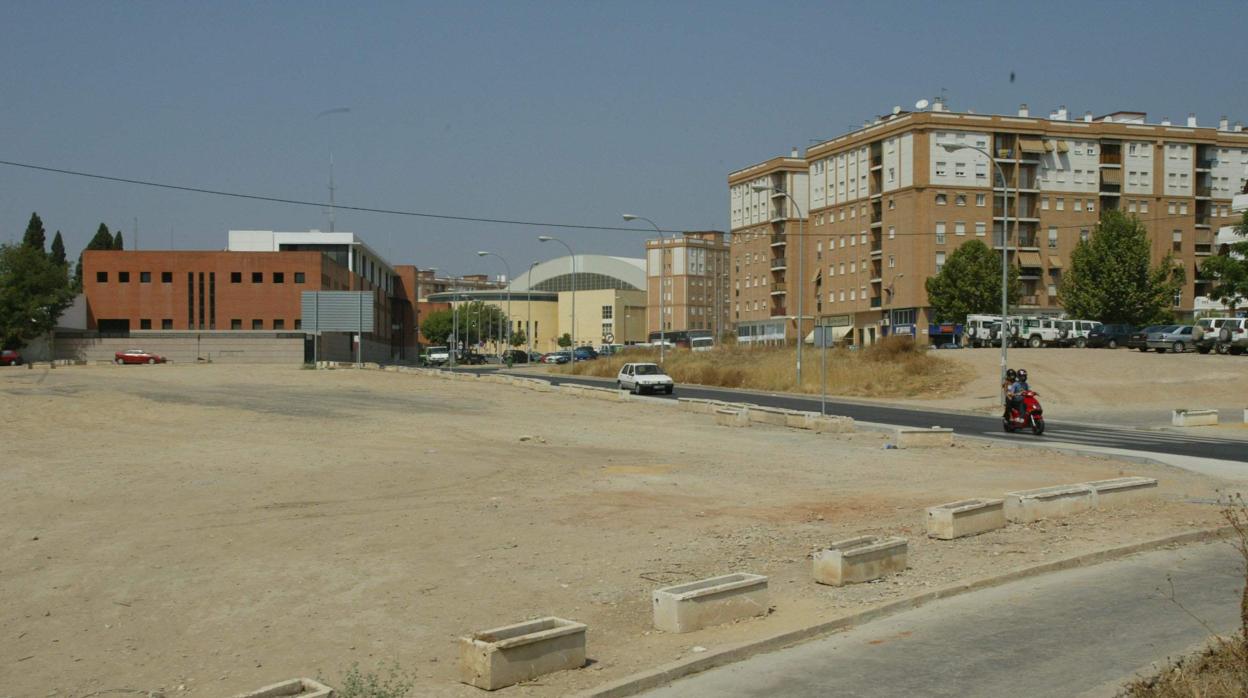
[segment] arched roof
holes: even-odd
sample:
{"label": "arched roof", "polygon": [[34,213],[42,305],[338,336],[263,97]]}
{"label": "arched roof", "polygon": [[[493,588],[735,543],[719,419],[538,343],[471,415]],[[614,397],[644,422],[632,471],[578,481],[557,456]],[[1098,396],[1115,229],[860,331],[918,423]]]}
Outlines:
{"label": "arched roof", "polygon": [[[630,258],[599,255],[579,255],[575,256],[576,290],[624,289],[629,290],[646,290],[645,260],[640,258]],[[543,262],[515,278],[510,285],[512,292],[527,291],[531,286],[534,291],[552,291],[570,290],[572,266],[570,257],[565,256]]]}

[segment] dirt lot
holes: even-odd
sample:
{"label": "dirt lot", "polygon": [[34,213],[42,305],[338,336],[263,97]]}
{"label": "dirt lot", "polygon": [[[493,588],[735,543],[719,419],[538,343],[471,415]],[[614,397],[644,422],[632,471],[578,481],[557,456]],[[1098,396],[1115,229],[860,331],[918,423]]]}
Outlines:
{"label": "dirt lot", "polygon": [[[885,450],[879,433],[838,436],[767,427],[717,428],[709,417],[643,402],[611,403],[498,386],[371,371],[172,365],[0,371],[0,396],[7,417],[0,425],[0,530],[5,542],[0,568],[0,696],[77,696],[119,687],[220,697],[300,674],[336,679],[355,660],[367,668],[395,659],[420,680],[415,695],[477,696],[478,690],[456,683],[456,636],[549,613],[588,623],[591,666],[511,689],[508,695],[561,695],[687,655],[697,646],[711,648],[794,628],[928,588],[1090,550],[1218,523],[1216,507],[1183,500],[1213,497],[1217,482],[1179,470],[975,444],[938,451]],[[1097,513],[1007,529],[955,542],[931,542],[922,535],[925,505],[1121,474],[1161,478],[1163,500],[1129,512]],[[655,587],[734,571],[770,574],[774,611],[769,617],[679,636],[651,632],[648,593]],[[842,589],[810,583],[808,553],[833,540],[865,532],[908,536],[911,570],[891,580]]]}
{"label": "dirt lot", "polygon": [[[1131,350],[1042,348],[1038,349],[1009,349],[1009,366],[1028,369],[1031,387],[1040,394],[1047,416],[1054,420],[1126,423],[1140,425],[1169,424],[1172,408],[1220,409],[1223,422],[1240,423],[1243,409],[1248,406],[1248,356],[1143,353]],[[970,367],[976,377],[953,395],[910,401],[930,407],[943,407],[998,413],[999,350],[986,348],[933,352],[940,357]]]}

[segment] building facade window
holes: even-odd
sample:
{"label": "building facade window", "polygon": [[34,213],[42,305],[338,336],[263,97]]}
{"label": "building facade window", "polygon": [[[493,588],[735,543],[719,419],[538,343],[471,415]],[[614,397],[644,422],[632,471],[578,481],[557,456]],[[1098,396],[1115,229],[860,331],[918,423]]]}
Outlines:
{"label": "building facade window", "polygon": [[108,272],[104,271],[98,271],[96,274],[96,279],[97,283],[108,283]]}
{"label": "building facade window", "polygon": [[285,329],[285,324],[284,319],[273,319],[273,330],[281,330]]}
{"label": "building facade window", "polygon": [[272,272],[272,282],[276,284],[284,283],[284,279],[285,277],[284,272]]}
{"label": "building facade window", "polygon": [[130,279],[130,273],[124,271],[118,273],[118,279],[119,283],[129,283]]}
{"label": "building facade window", "polygon": [[231,319],[230,324],[230,330],[242,330],[242,320],[235,318],[236,319]]}
{"label": "building facade window", "polygon": [[613,319],[613,305],[602,305],[601,308],[602,316],[601,314],[602,319]]}
{"label": "building facade window", "polygon": [[1056,249],[1058,245],[1058,232],[1056,226],[1050,226],[1048,230],[1048,247],[1051,249]]}
{"label": "building facade window", "polygon": [[986,222],[975,222],[975,228],[976,236],[983,237],[986,235]]}
{"label": "building facade window", "polygon": [[161,272],[161,283],[167,283],[171,284],[173,281],[173,272]]}
{"label": "building facade window", "polygon": [[[140,283],[151,283],[151,272],[140,272]],[[148,322],[150,326],[150,319]]]}
{"label": "building facade window", "polygon": [[241,283],[242,277],[242,272],[230,272],[230,282],[234,284]]}
{"label": "building facade window", "polygon": [[936,273],[939,274],[942,270],[945,263],[945,252],[936,252],[935,261]]}
{"label": "building facade window", "polygon": [[260,330],[264,329],[263,320],[259,319],[253,319],[251,325],[251,330]]}
{"label": "building facade window", "polygon": [[252,272],[251,277],[251,283],[263,283],[263,272]]}
{"label": "building facade window", "polygon": [[152,323],[151,319],[140,319],[140,330],[152,330]]}
{"label": "building facade window", "polygon": [[945,244],[946,226],[944,222],[935,222],[935,234],[936,244]]}
{"label": "building facade window", "polygon": [[161,320],[161,330],[173,330],[173,320],[170,318],[166,318]]}
{"label": "building facade window", "polygon": [[299,284],[305,283],[305,272],[294,272],[294,283]]}

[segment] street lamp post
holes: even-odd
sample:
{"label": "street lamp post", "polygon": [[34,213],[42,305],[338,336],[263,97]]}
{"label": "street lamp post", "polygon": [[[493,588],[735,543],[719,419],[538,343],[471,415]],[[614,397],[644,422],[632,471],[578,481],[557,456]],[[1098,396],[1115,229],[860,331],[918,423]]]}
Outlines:
{"label": "street lamp post", "polygon": [[[991,153],[979,147],[965,144],[946,143],[941,145],[945,151],[951,153],[964,149],[974,150],[985,156],[994,166],[1002,181],[1003,191],[1003,228],[1002,251],[1001,328],[1000,379],[1003,385],[1007,368],[1008,342],[1010,327],[1008,317],[1008,252],[1009,228],[1009,184],[1003,169]],[[1003,391],[1000,402],[1004,405],[1005,396]],[[1015,196],[1017,201],[1018,192],[1016,187]],[[1017,219],[1014,227],[1017,229]]]}
{"label": "street lamp post", "polygon": [[660,256],[659,260],[660,274],[659,304],[660,346],[660,363],[664,363],[665,353],[665,329],[666,321],[664,312],[665,274],[665,257],[664,236],[658,225],[648,218],[631,214],[623,214],[622,218],[626,221],[641,220],[650,224],[659,235],[659,248]]}
{"label": "street lamp post", "polygon": [[512,277],[509,265],[503,257],[495,253],[487,251],[477,251],[478,257],[492,256],[500,259],[503,263],[507,274],[508,284],[506,293],[507,301],[507,316],[506,347],[510,347],[511,327],[511,287]]}
{"label": "street lamp post", "polygon": [[533,331],[531,315],[532,287],[532,269],[540,263],[534,260],[530,265],[528,270],[526,283],[527,305],[526,332],[526,338],[528,342],[528,351],[531,358],[533,351]]}
{"label": "street lamp post", "polygon": [[[804,341],[803,329],[804,265],[804,246],[803,227],[804,219],[800,207],[791,194],[777,187],[771,187],[764,185],[754,185],[750,187],[755,191],[771,191],[771,198],[783,197],[787,198],[794,208],[797,215],[799,224],[798,245],[798,271],[796,287],[797,291],[797,340],[796,363],[796,380],[799,392],[802,386],[802,352]],[[788,251],[786,244],[786,256]]]}
{"label": "street lamp post", "polygon": [[576,264],[575,255],[571,247],[567,243],[560,239],[549,235],[541,235],[537,239],[542,242],[555,241],[562,245],[568,250],[571,263],[572,272],[571,277],[571,334],[572,344],[570,348],[570,364],[575,362],[576,330],[576,312],[575,308],[576,280]]}

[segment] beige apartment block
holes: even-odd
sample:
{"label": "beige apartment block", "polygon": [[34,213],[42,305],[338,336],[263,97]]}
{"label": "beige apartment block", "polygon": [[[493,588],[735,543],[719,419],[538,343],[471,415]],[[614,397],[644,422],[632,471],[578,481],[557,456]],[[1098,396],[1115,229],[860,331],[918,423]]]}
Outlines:
{"label": "beige apartment block", "polygon": [[664,319],[662,328],[667,331],[710,330],[716,337],[730,327],[730,262],[729,245],[722,231],[684,232],[680,237],[646,240],[647,299],[651,299],[647,311],[647,330],[651,336],[660,332],[660,308]]}
{"label": "beige apartment block", "polygon": [[[1199,275],[1200,263],[1215,252],[1215,229],[1233,224],[1232,197],[1244,187],[1248,155],[1248,133],[1223,118],[1216,127],[1199,125],[1194,115],[1181,122],[1147,123],[1144,113],[1126,112],[1072,118],[1064,106],[1044,117],[1032,116],[1024,104],[1015,115],[952,113],[938,100],[929,112],[895,112],[871,121],[862,128],[808,148],[804,158],[777,158],[729,175],[733,230],[733,289],[743,308],[733,321],[749,325],[761,319],[753,309],[761,295],[755,279],[768,278],[774,313],[781,298],[791,316],[799,292],[808,316],[839,326],[856,344],[870,343],[887,334],[908,334],[926,342],[932,318],[923,284],[960,245],[975,238],[1000,251],[1009,214],[1008,260],[1019,269],[1024,293],[1013,313],[1060,314],[1057,291],[1076,244],[1094,233],[1101,212],[1114,208],[1139,218],[1151,236],[1155,261],[1171,253],[1186,272],[1186,284],[1175,300],[1176,313],[1190,316],[1209,292],[1210,282]],[[768,180],[805,187],[809,203],[800,255],[794,240],[773,248],[771,276],[758,274],[757,259],[765,259],[761,233],[769,226],[792,233],[797,222],[766,208],[773,219],[760,220],[763,203],[750,185]],[[803,254],[805,261],[803,278],[786,273]],[[996,163],[972,149],[948,150],[946,144],[979,148],[991,154]],[[796,169],[804,162],[807,182],[800,184]],[[1000,166],[1008,186],[1002,187],[995,167]]]}

